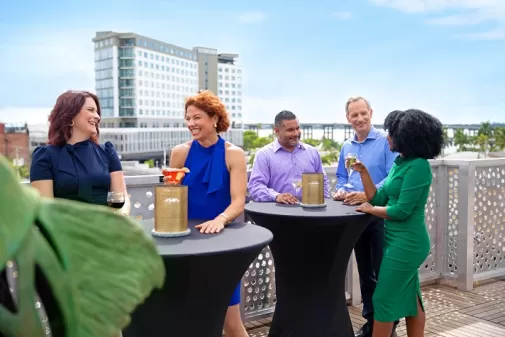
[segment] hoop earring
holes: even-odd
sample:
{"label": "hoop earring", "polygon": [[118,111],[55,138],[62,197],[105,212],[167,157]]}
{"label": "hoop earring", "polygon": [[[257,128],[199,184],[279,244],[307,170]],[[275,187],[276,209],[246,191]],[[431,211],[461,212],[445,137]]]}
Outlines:
{"label": "hoop earring", "polygon": [[73,127],[75,123],[74,122],[73,120],[71,124],[69,125],[72,127]]}

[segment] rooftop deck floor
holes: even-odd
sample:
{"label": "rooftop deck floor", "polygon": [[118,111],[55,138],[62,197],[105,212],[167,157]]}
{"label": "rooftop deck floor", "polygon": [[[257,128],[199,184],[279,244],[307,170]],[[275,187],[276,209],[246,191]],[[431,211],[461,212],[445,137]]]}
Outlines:
{"label": "rooftop deck floor", "polygon": [[[425,337],[505,337],[505,280],[494,280],[483,285],[478,286],[471,292],[463,292],[445,285],[432,285],[423,287],[422,291],[426,309],[427,319]],[[250,337],[266,337],[268,333],[269,318],[246,323]],[[364,323],[361,313],[361,307],[350,307],[349,309],[353,325],[356,330]],[[405,323],[403,319],[397,331],[399,337],[407,336]]]}

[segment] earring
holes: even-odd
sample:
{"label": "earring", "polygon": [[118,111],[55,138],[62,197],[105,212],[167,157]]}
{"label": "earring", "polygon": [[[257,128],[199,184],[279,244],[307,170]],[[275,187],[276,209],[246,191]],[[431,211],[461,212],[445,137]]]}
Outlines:
{"label": "earring", "polygon": [[69,125],[72,127],[73,127],[75,123],[74,122],[73,120],[71,124]]}
{"label": "earring", "polygon": [[213,127],[216,128],[217,128],[217,123],[214,123]]}

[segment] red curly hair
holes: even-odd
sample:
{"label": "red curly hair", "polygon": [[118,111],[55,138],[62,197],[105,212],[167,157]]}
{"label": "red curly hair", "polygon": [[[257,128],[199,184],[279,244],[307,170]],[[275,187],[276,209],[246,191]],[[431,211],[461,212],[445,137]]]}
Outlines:
{"label": "red curly hair", "polygon": [[230,126],[230,122],[228,114],[225,106],[215,94],[210,91],[206,90],[200,92],[196,95],[187,98],[185,105],[185,115],[187,112],[188,107],[193,106],[205,112],[210,118],[217,116],[218,118],[216,130],[219,133],[226,132]]}
{"label": "red curly hair", "polygon": [[[101,116],[101,110],[98,97],[90,92],[84,91],[67,91],[59,96],[53,109],[48,119],[50,124],[48,134],[48,144],[62,146],[72,137],[72,121],[81,111],[87,98],[90,97],[96,102],[98,116]],[[99,127],[97,122],[96,129],[96,134],[91,137],[92,142],[98,143],[99,131]]]}

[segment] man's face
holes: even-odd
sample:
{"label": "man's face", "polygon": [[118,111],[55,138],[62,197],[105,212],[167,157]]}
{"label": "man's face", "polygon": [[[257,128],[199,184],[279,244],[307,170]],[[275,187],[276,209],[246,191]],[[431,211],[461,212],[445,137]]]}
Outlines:
{"label": "man's face", "polygon": [[275,127],[275,132],[278,140],[280,144],[288,148],[296,146],[300,140],[301,134],[300,126],[298,120],[284,120],[280,127]]}
{"label": "man's face", "polygon": [[369,132],[371,127],[371,123],[372,111],[367,105],[367,104],[364,100],[360,99],[360,100],[350,103],[348,107],[347,118],[348,121],[357,133],[362,132]]}

